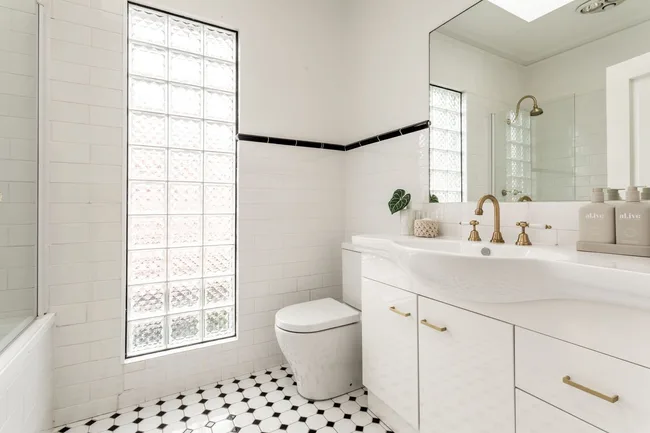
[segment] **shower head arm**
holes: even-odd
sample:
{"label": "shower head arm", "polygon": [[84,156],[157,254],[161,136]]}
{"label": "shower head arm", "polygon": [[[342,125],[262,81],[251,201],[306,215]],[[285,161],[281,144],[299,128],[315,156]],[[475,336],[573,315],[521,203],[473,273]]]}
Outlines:
{"label": "shower head arm", "polygon": [[519,116],[520,112],[521,105],[524,100],[529,98],[533,100],[533,108],[538,107],[538,102],[535,96],[531,95],[528,95],[521,97],[517,104],[515,117],[511,120],[511,122],[515,122]]}

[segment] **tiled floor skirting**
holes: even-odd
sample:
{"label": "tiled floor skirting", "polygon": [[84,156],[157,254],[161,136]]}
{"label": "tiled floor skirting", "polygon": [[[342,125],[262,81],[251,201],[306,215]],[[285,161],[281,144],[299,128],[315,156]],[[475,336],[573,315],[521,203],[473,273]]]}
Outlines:
{"label": "tiled floor skirting", "polygon": [[316,401],[306,400],[298,394],[291,370],[284,365],[271,369],[224,381],[121,410],[112,414],[107,414],[54,429],[56,433],[226,433],[234,432],[247,433],[284,433],[349,433],[357,431],[368,433],[392,433],[389,428],[368,410],[367,390],[361,389],[330,400]]}

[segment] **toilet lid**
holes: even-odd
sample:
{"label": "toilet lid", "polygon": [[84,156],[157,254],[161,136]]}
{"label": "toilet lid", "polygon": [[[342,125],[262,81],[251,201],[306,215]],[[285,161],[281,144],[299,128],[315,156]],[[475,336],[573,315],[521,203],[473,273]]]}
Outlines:
{"label": "toilet lid", "polygon": [[360,312],[351,307],[329,297],[324,299],[302,303],[289,306],[282,309],[277,312],[275,322],[277,327],[290,332],[305,333],[317,332],[358,322],[360,319]]}

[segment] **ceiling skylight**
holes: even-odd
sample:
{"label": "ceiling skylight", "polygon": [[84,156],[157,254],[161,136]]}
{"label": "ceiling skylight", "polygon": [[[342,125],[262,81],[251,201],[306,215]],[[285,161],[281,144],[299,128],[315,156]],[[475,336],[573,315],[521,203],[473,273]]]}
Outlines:
{"label": "ceiling skylight", "polygon": [[529,22],[531,22],[571,2],[574,0],[489,0],[489,1],[514,15]]}

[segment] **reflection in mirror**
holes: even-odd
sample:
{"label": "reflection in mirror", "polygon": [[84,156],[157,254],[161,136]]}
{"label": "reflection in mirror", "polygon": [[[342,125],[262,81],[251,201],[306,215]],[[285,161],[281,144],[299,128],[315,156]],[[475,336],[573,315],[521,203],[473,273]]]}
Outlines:
{"label": "reflection in mirror", "polygon": [[588,200],[593,187],[607,187],[606,102],[605,98],[606,68],[650,51],[650,0],[609,1],[606,8],[586,8],[584,0],[571,1],[529,22],[530,16],[518,11],[525,19],[501,8],[489,0],[483,0],[430,34],[430,191],[442,202],[473,201],[490,192],[503,201],[561,201]]}
{"label": "reflection in mirror", "polygon": [[0,39],[6,43],[0,44],[0,352],[28,325],[36,314],[37,236],[37,190],[38,170],[37,166],[38,114],[38,7],[35,0],[23,0],[16,2],[4,2],[0,8]]}

